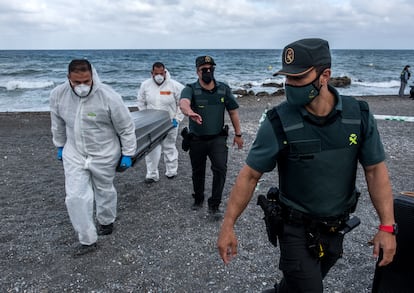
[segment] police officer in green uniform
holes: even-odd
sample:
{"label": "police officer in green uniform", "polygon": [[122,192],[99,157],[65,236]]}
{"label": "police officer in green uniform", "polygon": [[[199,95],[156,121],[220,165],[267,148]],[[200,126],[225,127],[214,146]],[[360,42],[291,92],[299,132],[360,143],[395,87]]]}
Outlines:
{"label": "police officer in green uniform", "polygon": [[194,193],[193,195],[194,199],[193,209],[198,211],[203,205],[204,199],[205,177],[206,163],[207,157],[210,159],[213,176],[212,189],[212,194],[208,201],[209,212],[213,214],[218,214],[226,177],[228,149],[226,142],[228,134],[228,127],[225,127],[224,120],[225,111],[229,112],[228,113],[234,129],[234,135],[233,144],[237,144],[239,149],[243,147],[243,142],[238,113],[238,105],[233,95],[229,86],[214,79],[215,62],[211,56],[201,56],[196,58],[196,72],[199,78],[196,82],[186,85],[181,94],[180,105],[183,114],[189,117],[189,132],[191,137],[189,151],[192,168],[192,177]]}
{"label": "police officer in green uniform", "polygon": [[379,256],[381,248],[384,256],[378,265],[383,266],[391,262],[396,251],[395,228],[392,192],[387,169],[384,161],[385,155],[373,115],[369,111],[368,104],[350,97],[342,96],[328,83],[331,75],[331,57],[328,42],[321,39],[303,39],[292,43],[284,48],[282,58],[283,67],[277,74],[286,75],[285,90],[287,100],[269,111],[261,124],[244,166],[240,172],[232,189],[217,244],[222,259],[227,264],[237,253],[237,239],[234,232],[234,225],[252,197],[256,184],[264,172],[271,172],[277,165],[279,178],[279,197],[283,227],[278,233],[281,256],[279,264],[284,276],[280,283],[267,292],[323,292],[323,279],[331,268],[342,254],[343,230],[347,221],[357,202],[357,194],[355,184],[358,160],[363,166],[370,196],[379,217],[380,223],[379,229],[373,240],[374,246],[374,256]]}

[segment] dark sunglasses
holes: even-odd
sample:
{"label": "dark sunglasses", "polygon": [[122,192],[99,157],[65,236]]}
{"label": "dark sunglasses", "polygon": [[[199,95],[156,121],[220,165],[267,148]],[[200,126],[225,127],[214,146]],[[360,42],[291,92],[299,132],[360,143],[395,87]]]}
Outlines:
{"label": "dark sunglasses", "polygon": [[203,68],[199,70],[203,73],[212,72],[214,71],[214,67],[211,67],[207,68]]}

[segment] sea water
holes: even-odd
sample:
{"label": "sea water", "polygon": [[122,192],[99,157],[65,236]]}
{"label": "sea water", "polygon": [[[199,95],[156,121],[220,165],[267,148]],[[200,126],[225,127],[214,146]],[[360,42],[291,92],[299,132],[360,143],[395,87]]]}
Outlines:
{"label": "sea water", "polygon": [[[0,51],[0,112],[35,111],[49,111],[49,94],[54,87],[64,82],[67,78],[67,66],[72,59],[87,58],[96,68],[101,80],[111,86],[121,95],[128,106],[135,106],[138,89],[141,83],[150,76],[152,64],[157,61],[163,62],[171,74],[172,78],[184,84],[194,82],[197,78],[195,68],[195,57],[202,55],[211,55],[217,64],[215,74],[216,79],[228,83],[233,90],[240,89],[252,90],[256,93],[262,91],[271,93],[277,90],[276,88],[263,87],[263,83],[284,83],[284,77],[280,76],[272,77],[273,73],[281,68],[281,49],[266,49],[260,50],[254,49],[187,50],[167,49],[165,50],[7,50]],[[414,62],[414,50],[332,50],[332,77],[346,76],[352,79],[351,86],[339,89],[341,94],[352,95],[397,95],[400,83],[399,76],[404,66]],[[405,91],[408,95],[409,86]],[[409,85],[414,85],[410,79]]]}

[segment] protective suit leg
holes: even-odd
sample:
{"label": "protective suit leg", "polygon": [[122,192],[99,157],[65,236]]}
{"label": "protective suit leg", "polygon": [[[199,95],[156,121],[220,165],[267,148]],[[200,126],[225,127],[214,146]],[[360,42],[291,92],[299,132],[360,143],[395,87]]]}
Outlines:
{"label": "protective suit leg", "polygon": [[168,177],[176,176],[177,175],[178,163],[178,152],[176,146],[176,140],[178,132],[178,128],[176,127],[169,131],[162,143],[162,148],[164,155],[164,161],[166,170],[165,175]]}
{"label": "protective suit leg", "polygon": [[91,182],[91,176],[90,171],[85,169],[81,160],[72,160],[70,161],[66,158],[70,156],[64,156],[63,159],[65,175],[65,183],[66,197],[65,201],[70,219],[73,226],[78,235],[79,241],[81,244],[88,245],[95,243],[97,240],[97,233],[93,218],[93,214],[94,194]]}
{"label": "protective suit leg", "polygon": [[147,171],[146,175],[146,179],[152,179],[158,182],[159,178],[159,173],[158,168],[159,162],[161,155],[162,147],[161,145],[157,145],[152,151],[145,156],[146,165]]}
{"label": "protective suit leg", "polygon": [[95,196],[96,210],[96,217],[99,224],[103,225],[107,225],[112,223],[115,221],[117,213],[117,192],[115,188],[113,183],[115,175],[115,170],[118,159],[111,161],[113,162],[104,161],[101,159],[98,161],[92,161],[89,167],[92,175],[91,180]]}

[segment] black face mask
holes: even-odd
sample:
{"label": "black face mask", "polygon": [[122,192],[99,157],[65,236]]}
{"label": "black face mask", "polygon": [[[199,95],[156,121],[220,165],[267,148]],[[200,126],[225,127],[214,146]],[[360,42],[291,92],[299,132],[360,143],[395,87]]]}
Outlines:
{"label": "black face mask", "polygon": [[214,69],[213,67],[209,69],[208,68],[204,68],[200,71],[202,71],[202,78],[201,78],[204,83],[208,84],[212,82],[213,79],[214,81]]}
{"label": "black face mask", "polygon": [[211,83],[211,82],[213,79],[213,74],[210,72],[206,72],[208,73],[203,73],[202,76],[203,83],[204,82],[207,84]]}

